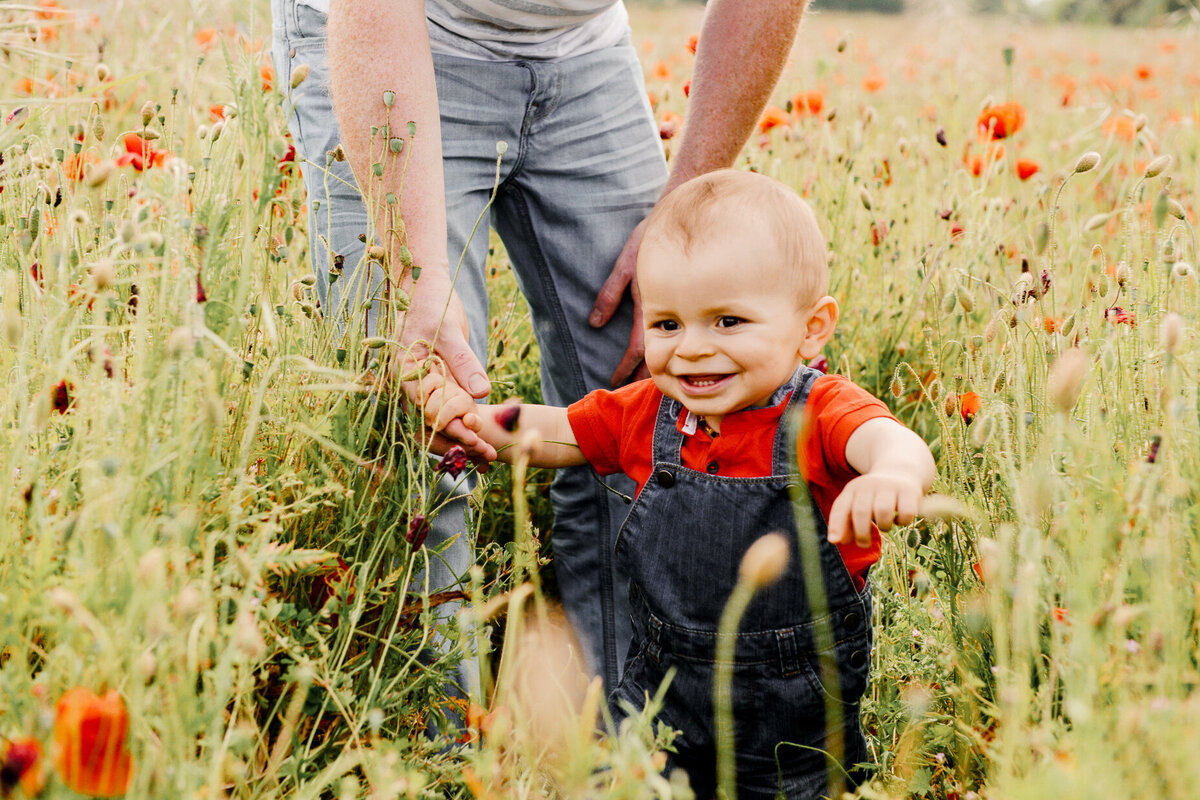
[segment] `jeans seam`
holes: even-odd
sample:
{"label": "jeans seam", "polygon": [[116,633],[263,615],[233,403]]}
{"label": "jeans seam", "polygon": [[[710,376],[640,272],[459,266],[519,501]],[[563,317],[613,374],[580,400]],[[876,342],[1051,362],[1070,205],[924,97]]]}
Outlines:
{"label": "jeans seam", "polygon": [[[575,386],[575,395],[581,395],[586,388],[573,336],[567,322],[545,258],[534,234],[531,217],[523,196],[517,191],[511,197],[517,216],[530,244],[540,280],[557,329],[566,341],[565,351]],[[602,545],[600,549],[600,588],[601,624],[603,635],[604,680],[607,685],[616,685],[618,672],[616,660],[616,639],[614,613],[613,547]],[[605,491],[594,485],[592,491],[599,514],[598,527],[602,530],[611,530],[611,521]],[[524,129],[523,125],[521,150],[523,151]]]}

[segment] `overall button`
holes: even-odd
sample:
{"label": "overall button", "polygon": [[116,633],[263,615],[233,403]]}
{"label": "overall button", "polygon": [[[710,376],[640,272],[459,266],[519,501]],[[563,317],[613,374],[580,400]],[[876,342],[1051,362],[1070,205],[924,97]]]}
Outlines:
{"label": "overall button", "polygon": [[671,488],[675,483],[675,474],[670,470],[666,469],[662,469],[657,472],[655,476],[659,484],[664,488]]}
{"label": "overall button", "polygon": [[858,613],[853,611],[846,614],[843,619],[843,624],[847,632],[855,632],[861,627],[862,621],[862,616]]}
{"label": "overall button", "polygon": [[855,650],[849,657],[848,662],[851,667],[857,669],[862,668],[867,663],[867,653],[861,650]]}
{"label": "overall button", "polygon": [[708,463],[706,469],[709,474],[714,474],[718,473],[719,469],[719,465],[717,461],[713,461]]}

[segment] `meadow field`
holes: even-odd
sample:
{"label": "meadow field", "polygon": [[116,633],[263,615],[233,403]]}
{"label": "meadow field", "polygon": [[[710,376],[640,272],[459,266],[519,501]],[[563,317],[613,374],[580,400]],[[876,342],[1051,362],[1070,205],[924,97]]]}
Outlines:
{"label": "meadow field", "polygon": [[[424,490],[436,469],[415,420],[389,398],[386,342],[322,324],[311,277],[301,172],[325,165],[296,162],[284,121],[289,94],[321,90],[298,75],[274,76],[266,2],[32,3],[0,5],[0,673],[0,796],[222,798],[689,798],[685,784],[658,775],[671,734],[642,718],[606,735],[598,685],[573,676],[554,602],[546,473],[498,466],[472,492],[478,553],[463,617],[439,625],[438,607],[463,597],[429,591],[422,568],[437,559],[423,535],[441,500]],[[938,462],[937,498],[914,525],[885,534],[883,561],[873,569],[875,648],[863,719],[875,763],[861,798],[1195,797],[1200,791],[1200,423],[1196,214],[1200,139],[1200,29],[1043,28],[949,12],[907,17],[851,16],[809,11],[785,75],[737,165],[782,179],[813,203],[830,242],[832,290],[844,314],[825,361],[879,396],[930,443]],[[699,6],[630,10],[651,100],[668,155],[684,126]],[[488,344],[497,397],[537,398],[537,348],[502,247],[491,266],[494,319]],[[466,649],[482,651],[484,693],[468,702],[447,700],[440,688]],[[426,730],[458,717],[468,726],[431,737]]]}

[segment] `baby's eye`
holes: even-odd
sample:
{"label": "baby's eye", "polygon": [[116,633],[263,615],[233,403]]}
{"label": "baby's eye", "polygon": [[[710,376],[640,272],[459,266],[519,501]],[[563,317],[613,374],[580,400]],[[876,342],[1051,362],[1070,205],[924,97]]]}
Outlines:
{"label": "baby's eye", "polygon": [[725,328],[732,328],[741,324],[746,321],[740,317],[729,315],[723,315],[718,320],[718,327]]}
{"label": "baby's eye", "polygon": [[651,324],[651,328],[667,332],[673,332],[680,329],[680,325],[676,320],[668,319],[655,321]]}

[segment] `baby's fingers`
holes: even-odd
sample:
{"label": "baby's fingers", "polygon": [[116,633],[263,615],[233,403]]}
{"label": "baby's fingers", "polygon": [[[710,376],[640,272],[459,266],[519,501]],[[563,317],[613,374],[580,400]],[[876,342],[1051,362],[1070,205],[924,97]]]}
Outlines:
{"label": "baby's fingers", "polygon": [[854,493],[848,488],[838,495],[831,507],[829,512],[827,537],[830,542],[836,545],[846,543],[849,513]]}
{"label": "baby's fingers", "polygon": [[897,525],[908,525],[917,517],[921,500],[923,495],[919,490],[909,492],[904,492],[900,493],[897,499]]}
{"label": "baby's fingers", "polygon": [[875,510],[875,499],[878,493],[864,488],[856,492],[850,514],[851,518],[851,527],[857,546],[866,547],[871,544],[871,524]]}

